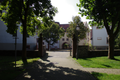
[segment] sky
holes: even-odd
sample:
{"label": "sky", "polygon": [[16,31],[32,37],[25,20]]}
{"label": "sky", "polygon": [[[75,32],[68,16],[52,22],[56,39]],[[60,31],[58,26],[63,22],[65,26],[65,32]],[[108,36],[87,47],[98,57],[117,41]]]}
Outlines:
{"label": "sky", "polygon": [[79,9],[80,8],[75,5],[80,2],[78,1],[80,0],[51,0],[52,5],[58,8],[58,12],[55,16],[54,19],[55,21],[60,23],[61,24],[68,24],[68,22],[72,21],[72,17],[75,16],[80,16],[83,22],[87,21],[87,22],[90,20],[86,20],[86,17],[81,17],[79,13],[78,15]]}

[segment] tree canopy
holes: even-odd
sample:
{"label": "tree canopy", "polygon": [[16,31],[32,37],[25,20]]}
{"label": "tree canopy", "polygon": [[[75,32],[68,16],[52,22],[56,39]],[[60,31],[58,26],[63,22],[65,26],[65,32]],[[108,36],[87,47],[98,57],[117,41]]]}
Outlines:
{"label": "tree canopy", "polygon": [[38,30],[40,31],[39,34],[42,33],[43,37],[44,40],[51,45],[54,45],[63,35],[64,37],[64,31],[65,31],[62,27],[60,28],[59,24],[55,23],[56,22],[51,22],[48,24],[44,24],[48,27],[43,27],[43,29]]}
{"label": "tree canopy", "polygon": [[[80,39],[84,39],[86,37],[86,33],[88,30],[88,28],[84,26],[83,22],[82,22],[80,17],[78,16],[76,16],[71,19],[73,20],[69,22],[69,27],[67,29],[67,34],[68,32],[67,37],[73,38],[74,33],[75,34],[75,38],[77,38],[79,42]],[[76,27],[79,27],[79,30],[76,30]]]}
{"label": "tree canopy", "polygon": [[23,30],[23,44],[22,48],[23,52],[22,57],[23,62],[27,63],[25,62],[27,61],[26,58],[26,33],[34,32],[35,30],[35,25],[36,25],[40,22],[37,19],[37,17],[40,17],[49,16],[50,19],[53,19],[54,14],[55,16],[56,11],[55,7],[53,7],[50,0],[3,0],[5,1],[1,2],[0,6],[0,10],[2,10],[3,11],[1,17],[1,18],[7,26],[7,32],[11,34],[17,33],[16,32],[16,31],[18,28],[21,22],[21,26]]}
{"label": "tree canopy", "polygon": [[108,35],[109,46],[108,49],[109,49],[108,52],[108,58],[113,59],[114,59],[114,40],[118,33],[120,29],[120,8],[119,10],[120,6],[120,1],[118,0],[79,0],[80,2],[81,3],[76,5],[79,7],[79,11],[80,11],[79,13],[83,16],[87,16],[87,19],[91,19],[92,21],[90,23],[93,27],[93,25],[105,27]]}

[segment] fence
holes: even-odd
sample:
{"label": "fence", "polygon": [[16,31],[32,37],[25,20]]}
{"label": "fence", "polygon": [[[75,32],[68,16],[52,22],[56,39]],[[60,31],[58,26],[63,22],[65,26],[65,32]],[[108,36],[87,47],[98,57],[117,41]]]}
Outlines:
{"label": "fence", "polygon": [[[78,57],[80,58],[93,57],[106,56],[108,56],[108,51],[106,50],[102,50],[90,51],[88,50],[88,46],[78,46]],[[120,50],[114,50],[114,56],[120,56]]]}

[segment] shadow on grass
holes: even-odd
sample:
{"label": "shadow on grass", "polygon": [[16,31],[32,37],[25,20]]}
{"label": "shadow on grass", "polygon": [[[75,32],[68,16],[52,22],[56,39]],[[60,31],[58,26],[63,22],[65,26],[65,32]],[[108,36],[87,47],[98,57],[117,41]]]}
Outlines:
{"label": "shadow on grass", "polygon": [[111,66],[104,64],[100,64],[102,65],[109,68],[113,68]]}
{"label": "shadow on grass", "polygon": [[[25,67],[26,67],[30,64],[36,61],[34,59],[32,62],[28,62],[28,64],[23,64],[22,60],[21,57],[17,57],[16,61],[17,61],[21,60],[20,62],[16,64],[17,67],[15,69],[15,61],[15,57],[11,56],[0,56],[0,79],[3,80],[9,80],[7,79],[12,80],[17,76],[22,73],[25,69]],[[33,59],[31,58],[26,58],[29,59]]]}
{"label": "shadow on grass", "polygon": [[113,58],[115,59],[112,60],[120,61],[120,59]]}
{"label": "shadow on grass", "polygon": [[95,80],[100,80],[97,78],[98,76],[101,77],[105,75],[95,72],[90,73],[97,79]]}

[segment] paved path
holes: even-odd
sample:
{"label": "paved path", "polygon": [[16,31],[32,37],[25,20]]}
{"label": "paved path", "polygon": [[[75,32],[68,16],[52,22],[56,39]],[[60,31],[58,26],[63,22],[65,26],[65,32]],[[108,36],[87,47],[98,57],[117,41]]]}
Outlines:
{"label": "paved path", "polygon": [[15,80],[95,80],[95,78],[91,75],[89,74],[91,73],[82,70],[83,68],[83,67],[76,63],[76,61],[71,58],[70,58],[69,54],[70,56],[70,52],[66,51],[48,51],[50,52],[46,52],[48,53],[47,56],[42,59],[40,59],[36,62],[27,68],[26,72],[25,72]]}

